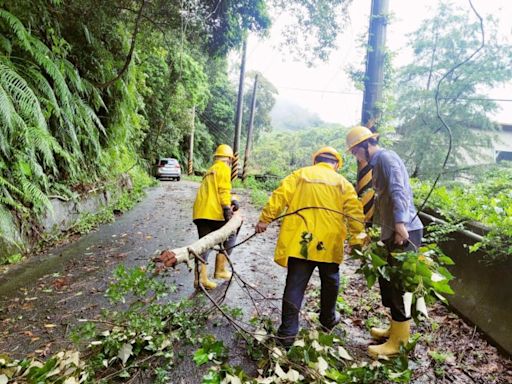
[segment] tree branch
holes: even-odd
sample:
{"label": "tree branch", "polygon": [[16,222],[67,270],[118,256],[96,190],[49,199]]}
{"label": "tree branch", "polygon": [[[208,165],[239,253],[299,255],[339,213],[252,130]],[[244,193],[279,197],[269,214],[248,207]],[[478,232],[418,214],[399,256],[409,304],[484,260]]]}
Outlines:
{"label": "tree branch", "polygon": [[102,88],[107,88],[115,82],[120,79],[127,70],[132,60],[135,47],[136,43],[136,39],[139,31],[140,23],[142,16],[143,9],[146,3],[146,0],[142,0],[142,3],[138,11],[133,34],[132,37],[130,49],[123,66],[116,76],[112,79],[106,82],[98,84],[99,83],[93,84],[97,87]]}

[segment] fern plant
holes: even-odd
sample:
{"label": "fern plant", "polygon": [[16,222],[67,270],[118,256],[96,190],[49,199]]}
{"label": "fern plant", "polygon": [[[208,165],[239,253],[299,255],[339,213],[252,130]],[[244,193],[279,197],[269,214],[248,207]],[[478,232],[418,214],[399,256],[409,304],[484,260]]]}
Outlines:
{"label": "fern plant", "polygon": [[5,207],[16,210],[26,216],[30,213],[41,214],[52,210],[48,196],[55,181],[72,183],[78,181],[95,179],[97,166],[96,162],[102,155],[101,135],[106,135],[106,131],[94,108],[106,107],[98,91],[80,76],[74,65],[61,54],[57,55],[41,40],[29,32],[15,15],[4,9],[0,9],[0,224],[1,236],[9,242],[15,241],[4,230],[10,216],[5,214]]}

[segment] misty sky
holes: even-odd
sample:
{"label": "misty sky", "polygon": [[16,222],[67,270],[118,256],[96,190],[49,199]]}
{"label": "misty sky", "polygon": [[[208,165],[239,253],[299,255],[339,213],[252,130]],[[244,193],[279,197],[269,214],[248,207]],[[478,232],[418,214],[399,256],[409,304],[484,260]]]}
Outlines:
{"label": "misty sky", "polygon": [[[350,21],[339,41],[339,48],[332,54],[328,63],[318,65],[311,69],[302,63],[285,61],[286,56],[277,48],[279,37],[279,25],[286,21],[286,15],[281,15],[274,22],[274,27],[269,39],[262,41],[253,36],[249,37],[247,70],[258,70],[274,84],[279,92],[279,96],[297,103],[311,111],[318,113],[323,120],[351,125],[359,122],[361,113],[362,93],[354,88],[346,73],[348,64],[358,65],[364,61],[365,52],[358,48],[359,37],[368,29],[368,24],[371,0],[354,0],[350,8]],[[394,15],[394,20],[387,28],[387,46],[397,54],[394,62],[395,66],[407,64],[411,59],[411,55],[405,47],[407,41],[406,34],[413,32],[438,1],[434,0],[389,0],[390,10]],[[482,16],[493,14],[500,19],[500,32],[511,41],[512,31],[512,0],[472,0],[475,7]],[[494,118],[500,122],[512,123],[512,102],[499,103],[503,110]],[[512,99],[512,83],[500,89],[493,90],[488,94],[494,98]],[[469,10],[469,2],[465,0],[454,0],[454,3]]]}

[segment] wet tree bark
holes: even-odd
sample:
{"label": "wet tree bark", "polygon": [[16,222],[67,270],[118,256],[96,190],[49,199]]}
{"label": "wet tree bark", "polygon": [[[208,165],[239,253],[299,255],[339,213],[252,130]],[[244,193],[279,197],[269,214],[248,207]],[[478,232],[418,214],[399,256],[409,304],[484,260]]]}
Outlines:
{"label": "wet tree bark", "polygon": [[234,213],[233,217],[221,228],[209,234],[193,243],[188,246],[183,247],[170,250],[169,249],[165,250],[154,260],[158,265],[157,270],[167,267],[173,267],[178,264],[183,262],[190,263],[195,260],[194,254],[200,255],[207,250],[213,248],[215,245],[223,243],[232,233],[235,233],[242,224],[243,220],[241,213],[239,211]]}

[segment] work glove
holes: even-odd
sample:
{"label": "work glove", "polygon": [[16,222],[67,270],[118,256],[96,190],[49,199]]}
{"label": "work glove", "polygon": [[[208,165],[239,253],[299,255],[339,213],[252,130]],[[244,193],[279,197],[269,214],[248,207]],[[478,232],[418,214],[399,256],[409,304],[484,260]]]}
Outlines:
{"label": "work glove", "polygon": [[240,207],[238,200],[234,199],[231,202],[231,207],[233,211],[234,212],[238,211]]}
{"label": "work glove", "polygon": [[227,207],[223,207],[223,214],[225,221],[229,221],[232,218],[233,214],[233,210],[229,207],[225,206]]}

